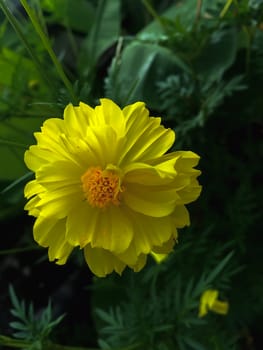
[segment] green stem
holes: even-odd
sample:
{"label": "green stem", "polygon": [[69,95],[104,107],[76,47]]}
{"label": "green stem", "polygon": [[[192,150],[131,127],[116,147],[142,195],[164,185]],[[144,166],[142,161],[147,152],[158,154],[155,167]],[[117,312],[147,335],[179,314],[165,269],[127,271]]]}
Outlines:
{"label": "green stem", "polygon": [[32,9],[28,4],[26,0],[20,0],[21,5],[23,6],[33,25],[42,42],[50,57],[55,67],[60,78],[64,84],[71,98],[73,103],[76,104],[78,103],[78,100],[75,94],[71,83],[64,72],[64,71],[61,64],[57,58],[53,50],[49,39],[41,27],[41,26],[34,11]]}
{"label": "green stem", "polygon": [[2,190],[0,192],[0,196],[8,194],[8,192],[12,191],[13,190],[19,185],[23,184],[27,181],[31,179],[33,174],[32,172],[27,172],[26,174],[20,177],[14,181]]}
{"label": "green stem", "polygon": [[201,0],[197,0],[196,12],[195,21],[196,24],[199,22],[201,14],[202,5],[203,1]]}
{"label": "green stem", "polygon": [[234,0],[227,0],[226,3],[219,16],[221,18],[223,18],[227,12],[231,5],[233,1]]}
{"label": "green stem", "polygon": [[[0,335],[0,345],[16,348],[30,348],[31,345],[32,347],[32,342],[24,341],[26,340],[21,340],[10,337],[4,336],[5,335]],[[45,350],[100,350],[99,348],[79,347],[71,346],[67,346],[50,342],[46,343],[45,344]],[[114,350],[133,350],[137,349],[140,344],[137,343],[130,346],[125,347],[116,349],[111,349]]]}
{"label": "green stem", "polygon": [[40,2],[39,0],[32,2],[32,7],[34,4],[35,8],[35,11],[40,22],[40,26],[41,25],[43,30],[46,35],[48,35],[48,32],[43,13]]}
{"label": "green stem", "polygon": [[[21,349],[30,348],[31,345],[32,347],[32,342],[17,339],[1,335],[0,336],[0,345],[1,345],[14,348],[23,348]],[[66,346],[49,342],[50,343],[45,344],[45,350],[100,350],[97,348],[93,348]]]}
{"label": "green stem", "polygon": [[47,345],[46,350],[100,350],[97,348],[91,348],[83,347],[67,346],[59,344],[50,343],[48,344]]}
{"label": "green stem", "polygon": [[15,31],[17,35],[22,42],[29,53],[42,78],[47,84],[51,90],[51,91],[54,90],[54,87],[50,80],[49,80],[47,75],[45,71],[43,70],[42,65],[34,51],[32,49],[25,35],[24,35],[19,23],[15,17],[9,9],[5,3],[4,0],[0,0],[0,6],[6,17]]}
{"label": "green stem", "polygon": [[11,141],[0,138],[0,145],[4,145],[9,146],[20,148],[26,149],[29,146],[27,145],[13,141]]}
{"label": "green stem", "polygon": [[21,340],[16,339],[1,335],[0,336],[0,345],[16,348],[26,348],[30,346],[32,344],[28,342],[27,341]]}
{"label": "green stem", "polygon": [[145,6],[147,10],[154,19],[159,23],[162,28],[163,28],[163,24],[161,19],[160,17],[155,10],[148,0],[142,0],[143,5]]}
{"label": "green stem", "polygon": [[2,250],[0,250],[0,255],[7,255],[19,253],[29,251],[38,250],[42,248],[36,245],[33,246],[30,246],[21,248],[17,248]]}

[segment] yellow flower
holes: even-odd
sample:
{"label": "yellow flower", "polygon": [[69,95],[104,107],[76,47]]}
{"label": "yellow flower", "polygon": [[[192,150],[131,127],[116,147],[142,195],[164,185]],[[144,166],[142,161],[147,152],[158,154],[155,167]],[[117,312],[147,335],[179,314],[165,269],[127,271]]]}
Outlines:
{"label": "yellow flower", "polygon": [[25,195],[29,200],[25,207],[36,219],[34,226],[34,238],[42,247],[48,247],[49,259],[59,264],[64,264],[74,247],[83,248],[86,261],[93,273],[99,276],[104,276],[115,270],[120,275],[127,265],[135,271],[139,271],[146,264],[146,258],[149,253],[168,254],[172,249],[177,236],[177,229],[189,224],[189,214],[184,205],[193,201],[199,196],[201,188],[196,179],[201,172],[193,168],[199,162],[199,157],[191,151],[177,151],[164,155],[174,143],[175,135],[173,131],[160,125],[161,119],[150,117],[144,103],[138,102],[121,109],[110,99],[101,99],[101,105],[92,108],[82,102],[76,107],[70,104],[65,109],[63,119],[53,118],[46,120],[40,132],[34,133],[37,144],[30,147],[25,154],[25,163],[35,174],[35,179],[25,186]]}
{"label": "yellow flower", "polygon": [[199,317],[201,317],[205,316],[208,312],[210,310],[214,312],[219,314],[226,315],[228,312],[229,306],[228,302],[218,300],[218,296],[219,292],[216,290],[211,290],[209,289],[204,292],[201,296],[199,310]]}

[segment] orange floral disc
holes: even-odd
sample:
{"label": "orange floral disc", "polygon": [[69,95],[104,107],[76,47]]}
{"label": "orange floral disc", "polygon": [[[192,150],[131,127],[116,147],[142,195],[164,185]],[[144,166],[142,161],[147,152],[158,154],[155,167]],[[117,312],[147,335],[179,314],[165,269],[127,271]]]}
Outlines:
{"label": "orange floral disc", "polygon": [[88,201],[91,206],[95,207],[104,208],[111,204],[118,205],[120,204],[120,195],[123,190],[120,184],[120,180],[119,176],[115,172],[107,170],[103,170],[99,167],[90,167],[84,174],[81,178],[83,190],[85,197]]}

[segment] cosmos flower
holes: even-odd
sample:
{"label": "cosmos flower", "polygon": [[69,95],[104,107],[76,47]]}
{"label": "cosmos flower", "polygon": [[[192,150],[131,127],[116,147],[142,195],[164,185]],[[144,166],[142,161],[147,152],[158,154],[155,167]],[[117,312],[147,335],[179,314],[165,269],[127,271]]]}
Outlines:
{"label": "cosmos flower", "polygon": [[189,224],[189,215],[185,205],[195,200],[199,196],[201,188],[196,178],[201,172],[193,168],[198,164],[199,157],[191,151],[178,151],[165,154],[175,142],[175,132],[160,125],[162,119],[149,116],[149,112],[144,103],[138,102],[121,109],[110,99],[101,99],[101,104],[93,109],[84,102],[75,107],[70,103],[65,109],[63,119],[52,118],[45,121],[40,132],[34,133],[37,144],[30,147],[25,153],[25,162],[28,168],[35,173],[35,178],[25,186],[25,195],[28,200],[25,209],[36,218],[33,230],[35,239],[42,247],[49,247],[48,254],[50,260],[63,265],[75,246],[83,249],[86,262],[95,275],[104,276],[115,270],[120,275],[127,265],[135,271],[141,270],[146,262],[147,255],[151,253],[160,254],[167,254],[172,250],[177,237],[177,229]]}
{"label": "cosmos flower", "polygon": [[208,289],[201,295],[199,311],[199,317],[203,317],[207,314],[209,310],[222,315],[226,315],[228,312],[229,306],[228,302],[218,300],[218,294],[219,294],[218,290],[214,290]]}

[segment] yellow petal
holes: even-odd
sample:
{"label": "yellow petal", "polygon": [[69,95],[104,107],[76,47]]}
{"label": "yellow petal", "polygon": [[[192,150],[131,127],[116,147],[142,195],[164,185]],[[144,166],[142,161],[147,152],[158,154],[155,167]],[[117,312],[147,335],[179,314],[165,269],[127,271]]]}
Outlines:
{"label": "yellow petal", "polygon": [[[182,171],[186,171],[191,169],[197,165],[199,161],[200,157],[198,155],[191,151],[177,151],[175,152],[174,152],[177,156],[176,169],[180,169]],[[198,171],[199,173],[201,172],[199,171]]]}
{"label": "yellow petal", "polygon": [[[36,171],[45,164],[56,161],[65,160],[69,161],[73,163],[77,162],[78,160],[72,153],[72,146],[70,147],[69,143],[66,143],[64,137],[63,139],[64,134],[54,134],[54,133],[46,135],[45,133],[35,133],[36,138],[38,142],[38,145],[34,145],[29,148],[25,153],[24,160],[28,168],[34,171]],[[76,153],[79,151],[75,144]],[[81,140],[79,143],[81,144]]]}
{"label": "yellow petal", "polygon": [[200,300],[199,313],[199,317],[201,317],[205,316],[208,312],[210,310],[214,312],[222,315],[226,315],[228,312],[229,306],[228,302],[218,300],[218,294],[219,294],[218,290],[208,289],[209,290],[205,290],[201,296]]}
{"label": "yellow petal", "polygon": [[49,150],[45,149],[41,149],[39,146],[33,145],[34,146],[30,146],[29,150],[26,151],[24,155],[24,161],[26,165],[29,169],[33,171],[37,171],[40,167],[49,162],[51,156],[52,157],[53,157]]}
{"label": "yellow petal", "polygon": [[[64,111],[65,128],[66,130],[68,135],[70,135],[74,134],[74,136],[79,136],[77,137],[81,138],[85,137],[86,130],[89,124],[89,118],[91,113],[95,114],[93,109],[89,107],[89,112],[84,111],[86,112],[83,113],[83,109],[80,107],[73,106],[72,104],[68,104]],[[83,102],[82,105],[84,105]]]}
{"label": "yellow petal", "polygon": [[176,205],[176,200],[180,199],[177,193],[176,189],[168,186],[146,186],[139,184],[125,183],[124,185],[125,189],[123,193],[123,199],[128,206],[133,210],[140,213],[153,217],[161,217],[166,216],[172,213]]}
{"label": "yellow petal", "polygon": [[166,254],[166,255],[170,253],[173,249],[175,243],[175,239],[173,235],[169,240],[165,242],[160,246],[154,246],[151,251],[157,254]]}
{"label": "yellow petal", "polygon": [[190,225],[190,220],[189,213],[185,206],[183,205],[180,205],[176,206],[172,215],[172,219],[174,224],[176,228],[182,228]]}
{"label": "yellow petal", "polygon": [[145,216],[141,214],[136,213],[133,217],[134,222],[136,222],[136,230],[135,230],[133,242],[137,255],[144,254],[148,254],[156,247],[160,247],[171,238],[176,234],[176,229],[172,221],[171,216],[164,217],[160,218],[156,218]]}
{"label": "yellow petal", "polygon": [[38,171],[36,176],[38,184],[42,185],[45,189],[50,191],[65,187],[72,186],[76,186],[76,193],[81,187],[81,176],[85,170],[74,163],[67,161],[59,161],[53,162],[42,167]]}
{"label": "yellow petal", "polygon": [[41,132],[35,132],[34,135],[40,148],[44,148],[49,145],[49,142],[53,142],[58,140],[59,139],[59,135],[65,132],[65,127],[64,122],[62,119],[56,118],[51,118],[46,120],[43,124],[41,128]]}
{"label": "yellow petal", "polygon": [[146,186],[150,186],[163,185],[171,183],[174,179],[176,175],[175,170],[167,172],[162,171],[156,166],[152,166],[145,163],[133,163],[123,168],[124,176],[124,183],[136,183],[141,184]]}
{"label": "yellow petal", "polygon": [[155,261],[159,264],[161,263],[167,258],[168,254],[166,254],[156,253],[152,251],[150,254],[151,254]]}
{"label": "yellow petal", "polygon": [[[91,126],[98,125],[99,123],[99,121],[96,114],[94,109],[88,105],[80,101],[79,108],[77,106],[77,109],[78,117],[77,117],[80,124],[85,125],[86,123]],[[84,130],[86,129],[84,128],[83,128]],[[74,108],[76,108],[75,106]]]}
{"label": "yellow petal", "polygon": [[104,123],[113,127],[115,131],[120,137],[124,135],[125,131],[125,121],[123,113],[119,106],[112,101],[112,100],[105,98],[101,99],[100,98],[101,105],[95,107],[95,112],[100,125]]}
{"label": "yellow petal", "polygon": [[214,301],[218,298],[218,294],[219,294],[218,290],[213,290],[209,289],[204,292],[201,297],[201,303],[207,304],[210,308],[213,305]]}
{"label": "yellow petal", "polygon": [[150,253],[157,263],[160,263],[164,261],[168,256],[171,251],[173,251],[173,246],[174,248],[175,241],[174,237],[172,237],[166,242],[164,242],[162,246],[153,247],[152,251]]}
{"label": "yellow petal", "polygon": [[44,122],[42,127],[41,128],[42,134],[46,134],[46,136],[52,138],[52,139],[56,139],[59,134],[64,132],[65,130],[65,124],[63,120],[59,118],[49,118]]}
{"label": "yellow petal", "polygon": [[199,184],[197,180],[193,179],[189,184],[189,185],[182,189],[177,192],[177,193],[181,200],[177,202],[183,204],[187,204],[192,202],[196,200],[199,196],[201,192],[202,188]]}
{"label": "yellow petal", "polygon": [[134,265],[129,266],[130,268],[134,270],[134,272],[139,272],[145,265],[147,261],[147,256],[143,254],[141,254],[138,259],[136,264]]}
{"label": "yellow petal", "polygon": [[36,220],[34,224],[33,230],[34,236],[35,241],[40,245],[44,247],[48,247],[50,243],[51,240],[52,242],[52,235],[50,238],[50,232],[59,220],[52,218],[46,218],[42,216],[39,216]]}
{"label": "yellow petal", "polygon": [[65,220],[58,220],[48,219],[40,216],[37,219],[34,226],[34,238],[41,246],[45,247],[49,247],[48,253],[50,261],[56,261],[57,264],[64,264],[72,251],[73,247],[66,242],[65,237]]}
{"label": "yellow petal", "polygon": [[121,206],[117,207],[113,205],[102,211],[100,211],[96,225],[96,229],[93,233],[91,244],[92,247],[100,247],[117,254],[124,252],[129,246],[132,240],[134,232],[133,225],[129,218],[124,211]]}
{"label": "yellow petal", "polygon": [[84,249],[84,253],[85,259],[90,269],[96,276],[100,277],[104,277],[108,274],[112,273],[114,271],[121,275],[125,267],[125,264],[123,263],[115,256],[110,252],[104,249],[100,248],[93,248],[89,245],[87,245]]}
{"label": "yellow petal", "polygon": [[[72,129],[71,131],[66,129],[66,121],[54,118],[46,120],[43,125],[40,132],[34,134],[39,145],[30,147],[31,156],[43,158],[44,162],[47,162],[59,160],[69,160],[74,163],[74,162],[78,162],[78,158],[76,158],[80,150],[84,148],[84,152],[87,148],[87,145],[85,144],[84,137],[81,138],[79,133]],[[83,125],[83,133],[86,133],[86,129]],[[70,107],[68,106],[66,110]]]}
{"label": "yellow petal", "polygon": [[141,102],[135,103],[123,109],[123,114],[125,115],[127,122],[127,126],[126,143],[123,150],[123,154],[121,158],[121,164],[128,164],[132,162],[145,161],[149,159],[161,156],[171,147],[175,139],[175,134],[171,129],[167,129],[160,125],[160,118],[155,118],[149,117],[149,112]]}
{"label": "yellow petal", "polygon": [[25,187],[24,190],[25,197],[28,198],[32,197],[32,196],[40,193],[44,191],[44,188],[35,180],[31,180],[33,181],[28,182]]}
{"label": "yellow petal", "polygon": [[59,188],[59,189],[41,194],[41,198],[37,204],[37,209],[41,210],[41,215],[45,217],[51,217],[62,218],[66,217],[72,208],[75,207],[77,208],[83,200],[83,196],[81,191],[82,190],[75,186],[67,186],[69,187]]}
{"label": "yellow petal", "polygon": [[103,169],[109,164],[118,164],[119,160],[119,156],[121,152],[121,148],[122,144],[119,136],[116,132],[111,126],[107,125],[101,125],[103,126],[90,127],[87,131],[86,137],[88,145],[95,155],[96,161],[91,165],[95,166],[100,165]]}
{"label": "yellow petal", "polygon": [[[49,149],[53,151],[53,153],[56,153],[60,151],[63,153],[61,141],[60,136],[66,133],[66,129],[65,122],[63,119],[53,118],[51,118],[46,120],[41,128],[41,132],[38,132],[34,134],[35,137],[40,148],[47,149]],[[55,149],[54,146],[58,146]],[[67,156],[66,152],[64,155]]]}
{"label": "yellow petal", "polygon": [[124,213],[123,214],[121,208],[113,206],[106,208],[103,210],[91,207],[87,202],[83,201],[78,203],[78,205],[68,212],[67,225],[67,232],[66,237],[70,244],[75,245],[73,246],[79,245],[82,247],[90,242],[93,247],[101,247],[118,253],[122,251],[126,250],[131,241],[133,228],[131,223]]}
{"label": "yellow petal", "polygon": [[93,235],[95,235],[97,231],[97,223],[99,219],[99,211],[97,208],[93,208],[88,204],[84,201],[77,207],[73,207],[71,211],[68,214],[66,225],[66,238],[69,243],[74,246],[80,246],[81,248],[91,242]]}
{"label": "yellow petal", "polygon": [[202,303],[200,303],[199,308],[198,318],[199,317],[203,317],[208,313],[208,309],[206,304]]}
{"label": "yellow petal", "polygon": [[24,208],[24,209],[28,211],[28,214],[33,216],[36,217],[39,215],[40,211],[37,207],[38,204],[40,200],[39,196],[34,196],[27,202]]}
{"label": "yellow petal", "polygon": [[218,314],[225,315],[227,314],[229,309],[229,305],[228,302],[224,301],[216,300],[213,304],[210,309],[214,312]]}
{"label": "yellow petal", "polygon": [[145,265],[146,261],[146,255],[141,253],[141,252],[137,254],[136,249],[133,242],[132,241],[128,248],[124,252],[119,254],[115,254],[116,257],[126,265],[128,266],[135,271],[135,270],[138,271]]}
{"label": "yellow petal", "polygon": [[126,250],[122,253],[116,255],[120,260],[129,266],[134,266],[137,264],[139,257],[139,255],[137,255],[136,250],[134,246],[134,245],[133,241],[129,246],[127,250]]}

